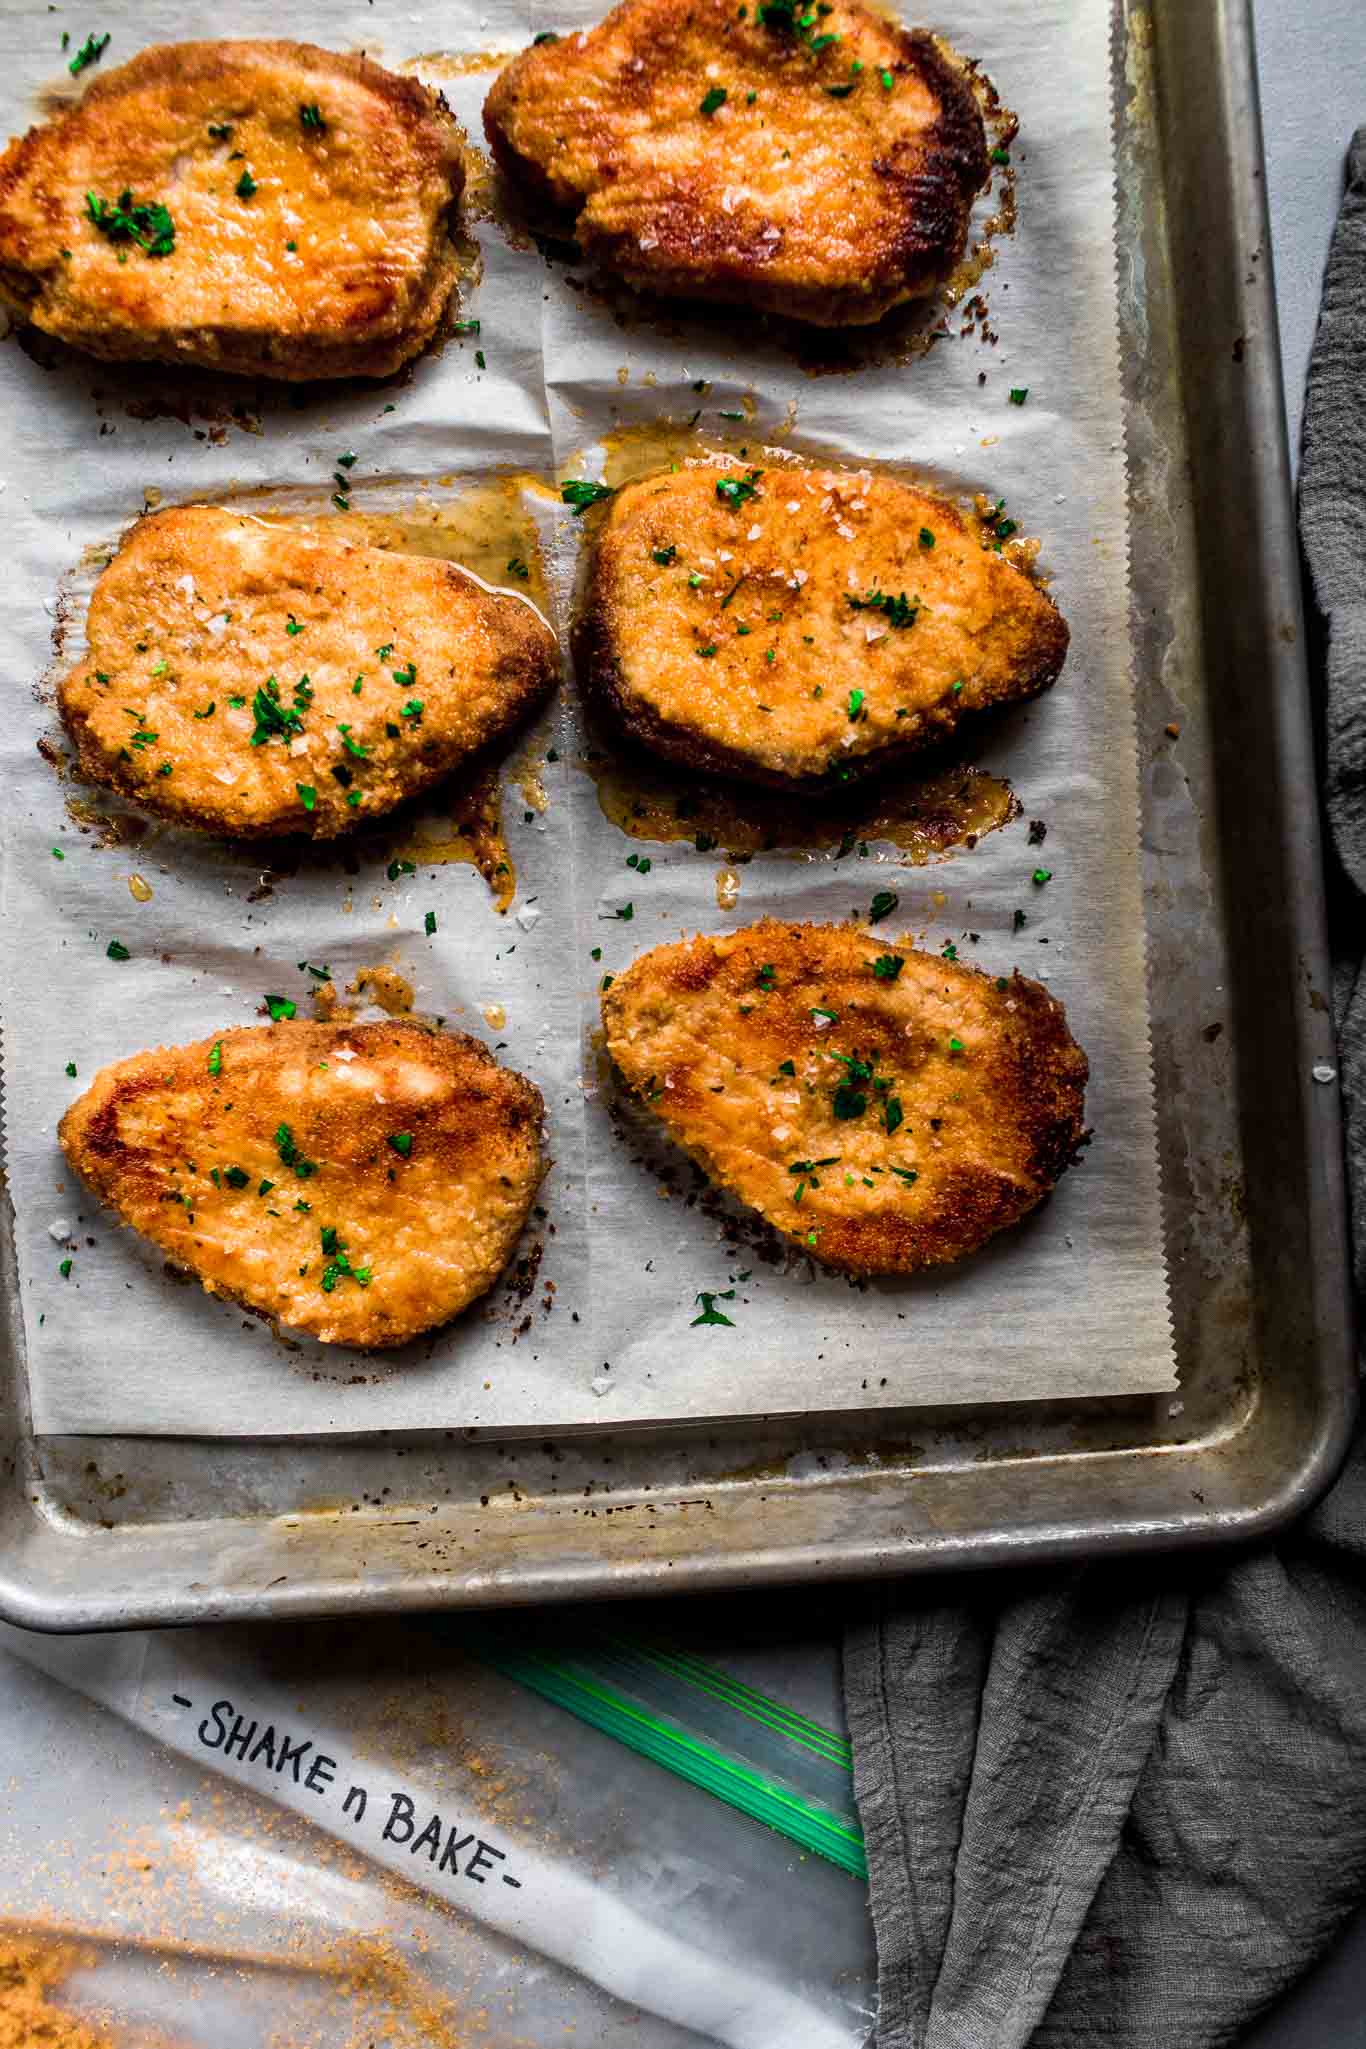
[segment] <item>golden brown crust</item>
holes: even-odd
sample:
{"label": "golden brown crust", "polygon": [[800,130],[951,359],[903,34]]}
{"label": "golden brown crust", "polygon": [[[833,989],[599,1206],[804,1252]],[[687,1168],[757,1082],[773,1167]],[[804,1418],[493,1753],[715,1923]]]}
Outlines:
{"label": "golden brown crust", "polygon": [[[619,491],[604,516],[573,648],[582,685],[639,745],[700,770],[785,790],[834,788],[950,737],[963,718],[1038,694],[1054,682],[1066,656],[1069,629],[1047,594],[995,547],[977,523],[944,499],[878,473],[785,468],[758,472],[739,465],[690,467],[640,480]],[[727,505],[717,487],[738,484],[754,491]],[[870,594],[905,605],[868,605]]]}
{"label": "golden brown crust", "polygon": [[322,1341],[375,1349],[398,1345],[448,1320],[493,1284],[512,1252],[543,1174],[540,1094],[471,1038],[400,1022],[353,1026],[285,1022],[230,1030],[188,1046],[140,1053],[102,1070],[62,1119],[59,1138],[69,1164],[104,1202],[206,1287]]}
{"label": "golden brown crust", "polygon": [[[862,933],[853,927],[763,922],[721,937],[703,936],[653,950],[616,977],[602,1001],[608,1051],[626,1082],[708,1174],[822,1263],[859,1273],[903,1273],[961,1258],[1038,1205],[1071,1161],[1082,1139],[1087,1060],[1067,1029],[1063,1008],[1042,986],[1017,974],[1002,979]],[[878,960],[902,962],[893,978],[874,972]]]}
{"label": "golden brown crust", "polygon": [[[533,200],[577,213],[575,232],[588,257],[638,287],[670,295],[741,304],[824,326],[863,324],[932,289],[963,253],[971,201],[990,173],[982,120],[965,74],[929,35],[906,30],[855,0],[839,0],[804,32],[782,27],[779,7],[738,8],[729,0],[623,0],[596,29],[524,51],[497,80],[485,104],[484,127],[499,163]],[[703,114],[703,99],[720,91],[725,100]]]}
{"label": "golden brown crust", "polygon": [[[300,832],[327,839],[373,820],[431,785],[524,719],[554,684],[558,658],[553,635],[524,599],[491,593],[451,563],[347,543],[333,519],[319,532],[204,505],[160,512],[136,524],[98,581],[89,609],[88,656],[63,675],[58,704],[78,751],[80,772],[184,827],[242,839]],[[277,717],[263,739],[257,692],[274,686]]]}
{"label": "golden brown crust", "polygon": [[[449,219],[465,183],[458,132],[440,95],[367,60],[287,41],[158,44],[95,80],[76,106],[13,141],[0,160],[0,299],[33,325],[99,358],[171,361],[290,380],[390,374],[427,344],[441,317],[457,276]],[[174,221],[174,248],[162,257],[101,233],[88,217],[86,194],[115,203],[126,188],[136,203],[163,203]],[[317,107],[323,126],[304,127],[303,108]],[[236,189],[245,171],[256,183],[245,198]]]}

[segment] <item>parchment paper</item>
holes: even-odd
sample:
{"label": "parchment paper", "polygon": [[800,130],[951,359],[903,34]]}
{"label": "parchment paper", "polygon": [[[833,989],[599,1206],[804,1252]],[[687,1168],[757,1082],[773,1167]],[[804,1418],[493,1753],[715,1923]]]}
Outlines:
{"label": "parchment paper", "polygon": [[[468,341],[447,345],[395,385],[289,396],[243,386],[246,426],[130,416],[124,399],[157,376],[63,360],[43,370],[11,340],[0,352],[7,435],[0,470],[9,565],[0,612],[12,712],[3,727],[6,1126],[34,1424],[37,1431],[253,1435],[427,1427],[560,1428],[773,1412],[1134,1393],[1175,1384],[1164,1275],[1144,982],[1114,254],[1107,0],[1002,10],[998,0],[958,0],[928,24],[983,61],[1020,121],[1019,226],[987,280],[996,344],[952,336],[909,365],[814,379],[745,326],[619,325],[608,307],[481,222],[484,277],[459,310],[482,321],[483,374]],[[907,461],[951,493],[988,489],[1044,546],[1042,559],[1073,635],[1058,687],[999,726],[983,764],[1011,777],[1026,816],[938,864],[910,868],[885,846],[840,862],[760,856],[744,867],[738,905],[717,908],[718,853],[630,841],[601,815],[570,689],[545,717],[547,813],[526,818],[513,790],[504,804],[519,875],[515,908],[501,919],[472,869],[445,865],[388,883],[381,860],[306,866],[259,899],[260,857],[160,832],[140,850],[100,846],[72,826],[65,789],[36,747],[53,718],[35,687],[49,667],[54,595],[92,544],[108,544],[142,507],[145,491],[224,502],[254,485],[306,485],[323,494],[338,451],[356,450],[355,505],[390,505],[496,463],[556,476],[591,474],[604,433],[669,412],[713,434],[743,401],[753,402],[752,449],[775,434],[844,459]],[[995,973],[1018,965],[1056,990],[1091,1061],[1091,1149],[1043,1209],[974,1259],[928,1278],[858,1287],[794,1254],[774,1262],[751,1251],[725,1205],[687,1203],[613,1127],[594,1052],[598,980],[655,942],[775,914],[844,919],[888,886],[901,900],[879,937],[943,944]],[[253,1019],[267,990],[301,997],[298,960],[327,961],[338,977],[393,959],[414,979],[419,1007],[485,1037],[544,1090],[554,1164],[527,1241],[543,1258],[530,1295],[506,1287],[433,1339],[374,1359],[293,1341],[163,1273],[160,1256],[101,1212],[67,1175],[54,1136],[64,1106],[108,1060]],[[537,29],[591,24],[593,0],[531,15],[505,4],[435,16],[310,2],[291,14],[287,32],[405,65],[430,50],[519,49]],[[12,127],[54,71],[63,16],[26,5],[0,17]],[[146,5],[109,11],[110,64],[151,40],[222,32],[212,9]],[[441,86],[472,137],[491,75],[414,65]],[[563,628],[579,525],[542,509]],[[731,1289],[731,1327],[693,1326],[697,1291]],[[231,33],[279,32],[265,0],[240,0]],[[1034,888],[1026,819],[1047,818],[1047,888]],[[149,903],[129,896],[133,870],[153,884]],[[134,958],[107,961],[111,936]]]}

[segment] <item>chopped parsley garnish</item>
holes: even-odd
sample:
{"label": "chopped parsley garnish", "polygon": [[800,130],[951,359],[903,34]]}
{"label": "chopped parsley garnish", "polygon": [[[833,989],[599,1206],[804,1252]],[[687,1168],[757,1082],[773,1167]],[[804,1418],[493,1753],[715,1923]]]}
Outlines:
{"label": "chopped parsley garnish", "polygon": [[487,369],[485,352],[481,349],[475,351],[475,359],[476,367],[481,371]]}
{"label": "chopped parsley garnish", "polygon": [[77,1074],[77,1069],[75,1061],[67,1061],[65,1071],[69,1078],[75,1078]]}
{"label": "chopped parsley garnish", "polygon": [[748,573],[746,572],[736,578],[721,600],[721,609],[726,609],[731,603],[743,584],[747,581]]}
{"label": "chopped parsley garnish", "polygon": [[345,1241],[341,1240],[335,1226],[323,1226],[320,1233],[322,1251],[328,1261],[320,1278],[320,1286],[324,1292],[333,1292],[339,1279],[347,1275],[363,1287],[368,1286],[373,1276],[369,1266],[353,1267],[348,1256]]}
{"label": "chopped parsley garnish", "polygon": [[941,956],[951,962],[957,961],[959,957],[957,948],[955,943],[951,941],[946,941],[941,949]]}
{"label": "chopped parsley garnish", "polygon": [[118,962],[125,962],[131,958],[130,950],[118,939],[114,939],[109,942],[106,951],[106,958]]}
{"label": "chopped parsley garnish", "polygon": [[99,37],[89,34],[68,65],[69,74],[76,77],[86,68],[98,62],[111,41],[111,33],[106,33]]}
{"label": "chopped parsley garnish", "polygon": [[728,96],[726,89],[712,86],[699,104],[699,113],[709,118],[725,104]]}
{"label": "chopped parsley garnish", "polygon": [[1016,406],[1024,406],[1028,396],[1028,387],[1023,388],[1012,388],[1009,393],[1009,402]]}
{"label": "chopped parsley garnish", "polygon": [[207,132],[211,139],[222,141],[226,141],[231,139],[233,132],[232,124],[223,123],[217,124],[210,123],[207,128]]}
{"label": "chopped parsley garnish", "polygon": [[718,652],[718,644],[714,642],[707,645],[695,648],[695,653],[701,658],[713,658]]}
{"label": "chopped parsley garnish", "polygon": [[932,530],[922,527],[919,531],[919,543],[922,548],[933,549],[936,543],[936,537]]}
{"label": "chopped parsley garnish", "polygon": [[624,922],[631,922],[634,916],[634,906],[632,901],[628,901],[623,905],[616,908],[613,914],[616,918]]}
{"label": "chopped parsley garnish", "polygon": [[764,473],[759,469],[750,469],[744,478],[728,477],[719,479],[715,487],[717,499],[734,511],[747,501],[757,499],[757,483]]}
{"label": "chopped parsley garnish", "polygon": [[221,1072],[222,1062],[222,1041],[216,1041],[211,1048],[207,1060],[207,1070],[210,1075],[216,1076]]}
{"label": "chopped parsley garnish", "polygon": [[237,196],[245,201],[249,200],[258,189],[258,185],[250,172],[249,168],[244,168],[234,189]]}
{"label": "chopped parsley garnish", "polygon": [[839,1013],[835,1011],[821,1007],[811,1007],[810,1014],[813,1019],[821,1019],[832,1024],[839,1021]]}
{"label": "chopped parsley garnish", "polygon": [[192,715],[195,720],[200,721],[206,720],[214,715],[216,707],[216,702],[212,700],[204,710],[194,712]]}
{"label": "chopped parsley garnish", "polygon": [[1040,867],[1032,871],[1031,880],[1036,887],[1040,887],[1052,880],[1052,870]]}
{"label": "chopped parsley garnish", "polygon": [[530,574],[529,565],[519,557],[513,557],[506,563],[506,573],[524,581],[529,580]]}
{"label": "chopped parsley garnish", "polygon": [[391,881],[397,880],[402,875],[416,873],[415,864],[410,860],[396,858],[389,863],[386,869],[387,878]]}
{"label": "chopped parsley garnish", "polygon": [[894,981],[900,976],[905,964],[904,957],[889,953],[877,957],[870,963],[875,978],[884,981]]}
{"label": "chopped parsley garnish", "polygon": [[298,1149],[290,1126],[283,1122],[276,1129],[275,1142],[282,1164],[288,1168],[300,1179],[311,1178],[318,1170],[317,1163],[304,1157]]}
{"label": "chopped parsley garnish", "polygon": [[251,746],[261,746],[274,737],[288,739],[302,730],[302,714],[310,702],[313,694],[305,676],[295,686],[293,707],[285,707],[281,702],[278,682],[272,674],[254,694],[252,708],[256,723],[251,739]]}
{"label": "chopped parsley garnish", "polygon": [[51,850],[52,857],[59,861],[65,861],[65,855],[61,848],[54,846]]}
{"label": "chopped parsley garnish", "polygon": [[272,1021],[286,1021],[294,1019],[297,1013],[297,1006],[292,1000],[280,995],[268,994],[265,999],[269,1015]]}
{"label": "chopped parsley garnish", "polygon": [[850,96],[855,89],[855,82],[851,82],[836,86],[825,86],[823,89],[827,96],[842,99]]}
{"label": "chopped parsley garnish", "polygon": [[889,916],[897,907],[900,898],[896,893],[889,891],[879,891],[873,897],[868,914],[870,923],[877,923]]}
{"label": "chopped parsley garnish", "polygon": [[716,1308],[717,1300],[733,1300],[736,1291],[732,1288],[724,1291],[698,1292],[694,1302],[702,1304],[702,1313],[692,1320],[691,1327],[706,1325],[716,1325],[734,1328],[733,1320]]}
{"label": "chopped parsley garnish", "polygon": [[392,680],[399,688],[411,688],[415,683],[417,674],[415,661],[411,661],[405,666],[391,671]]}
{"label": "chopped parsley garnish", "polygon": [[837,1085],[832,1102],[833,1114],[837,1120],[846,1121],[860,1117],[865,1113],[867,1106],[867,1096],[852,1082],[847,1080]]}
{"label": "chopped parsley garnish", "polygon": [[658,548],[652,551],[652,559],[658,566],[665,567],[670,566],[675,562],[677,555],[677,544],[669,544],[668,548]]}
{"label": "chopped parsley garnish", "polygon": [[296,782],[296,792],[306,812],[312,812],[316,809],[317,797],[316,787]]}
{"label": "chopped parsley garnish", "polygon": [[865,701],[865,693],[858,689],[851,689],[848,702],[847,715],[850,722],[856,722],[860,717]]}
{"label": "chopped parsley garnish", "polygon": [[756,12],[756,20],[775,34],[791,38],[805,45],[814,56],[841,40],[838,35],[828,31],[816,32],[823,17],[832,11],[828,3],[804,8],[799,0],[761,0]]}
{"label": "chopped parsley garnish", "polygon": [[771,963],[760,965],[757,971],[756,978],[758,987],[765,991],[772,991],[777,987],[776,976],[776,967]]}
{"label": "chopped parsley garnish", "polygon": [[884,1103],[884,1126],[888,1134],[894,1133],[903,1122],[903,1109],[899,1097],[889,1096]]}
{"label": "chopped parsley garnish", "polygon": [[402,1158],[407,1159],[411,1156],[413,1141],[413,1134],[406,1132],[388,1134],[387,1143],[392,1150]]}
{"label": "chopped parsley garnish", "polygon": [[309,103],[300,105],[299,114],[301,126],[305,132],[316,134],[324,133],[327,125],[317,103]]}
{"label": "chopped parsley garnish", "polygon": [[293,614],[289,614],[285,630],[288,636],[295,637],[305,631],[305,627],[297,621]]}
{"label": "chopped parsley garnish", "polygon": [[651,858],[634,853],[626,857],[626,865],[636,870],[642,877],[650,872],[653,864]]}
{"label": "chopped parsley garnish", "polygon": [[790,1059],[780,1062],[778,1068],[778,1073],[788,1077],[795,1077],[796,1071],[794,1062]]}
{"label": "chopped parsley garnish", "polygon": [[861,598],[847,596],[846,601],[853,610],[870,609],[882,612],[889,625],[898,629],[906,629],[914,624],[920,608],[919,600],[908,600],[905,591],[895,595],[872,589]]}
{"label": "chopped parsley garnish", "polygon": [[131,189],[125,188],[117,202],[110,202],[87,190],[86,211],[91,224],[111,242],[117,244],[132,241],[150,257],[156,258],[168,256],[175,247],[175,226],[169,211],[159,202],[135,202]]}
{"label": "chopped parsley garnish", "polygon": [[1009,150],[997,144],[990,152],[990,160],[994,163],[1002,165],[1010,164]]}
{"label": "chopped parsley garnish", "polygon": [[223,1179],[231,1188],[240,1189],[246,1187],[249,1182],[249,1175],[239,1166],[235,1165],[223,1170]]}
{"label": "chopped parsley garnish", "polygon": [[437,927],[437,918],[434,911],[429,910],[425,913],[424,922],[424,931],[429,936],[435,934]]}
{"label": "chopped parsley garnish", "polygon": [[561,485],[561,501],[572,507],[577,518],[590,507],[604,501],[614,495],[612,487],[587,480],[570,480]]}
{"label": "chopped parsley garnish", "polygon": [[59,1272],[64,1279],[69,1278],[73,1267],[73,1261],[71,1257],[66,1257],[59,1264]]}
{"label": "chopped parsley garnish", "polygon": [[328,965],[317,966],[304,959],[296,964],[300,972],[305,972],[320,982],[325,982],[331,979],[331,969]]}
{"label": "chopped parsley garnish", "polygon": [[537,33],[533,39],[533,46],[538,47],[557,43],[560,39],[557,32],[547,30]]}
{"label": "chopped parsley garnish", "polygon": [[892,73],[888,70],[884,70],[880,72],[880,80],[884,90],[890,93],[893,89],[894,85],[894,78]]}
{"label": "chopped parsley garnish", "polygon": [[453,332],[460,335],[478,335],[481,331],[481,321],[476,318],[453,322]]}
{"label": "chopped parsley garnish", "polygon": [[918,1170],[908,1169],[892,1166],[890,1172],[908,1184],[912,1184],[918,1180]]}
{"label": "chopped parsley garnish", "polygon": [[400,717],[420,722],[424,706],[424,700],[416,699],[411,699],[401,708]]}
{"label": "chopped parsley garnish", "polygon": [[960,1054],[965,1050],[963,1042],[956,1037],[950,1037],[948,1041],[948,1050],[954,1054]]}
{"label": "chopped parsley garnish", "polygon": [[344,746],[349,753],[357,758],[363,759],[368,758],[368,749],[353,737],[349,722],[339,722],[337,728],[342,737]]}
{"label": "chopped parsley garnish", "polygon": [[998,552],[1002,545],[1017,532],[1018,523],[1004,516],[1005,499],[997,500],[989,514],[983,516],[982,523],[984,533],[991,537],[994,546]]}

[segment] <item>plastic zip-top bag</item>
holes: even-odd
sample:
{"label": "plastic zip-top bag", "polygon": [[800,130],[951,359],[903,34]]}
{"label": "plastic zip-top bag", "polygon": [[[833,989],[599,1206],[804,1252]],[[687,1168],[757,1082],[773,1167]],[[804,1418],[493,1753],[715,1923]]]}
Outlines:
{"label": "plastic zip-top bag", "polygon": [[[861,2049],[871,2032],[874,1965],[864,1890],[858,1879],[658,1763],[483,1662],[503,1625],[350,1623],[59,1639],[0,1632],[0,1693],[10,1790],[0,1843],[4,1901],[0,1978],[33,2013],[111,2017],[108,2041],[147,2049],[410,2049],[590,2042],[598,2049],[677,2049],[696,2041],[754,2049]],[[651,1651],[614,1653],[641,1714],[779,1791],[778,1757],[755,1746],[784,1737],[754,1712],[758,1689],[721,1673],[752,1700],[730,1725],[742,1739],[727,1747],[712,1684],[682,1687]],[[579,1676],[608,1692],[595,1644]],[[522,1616],[516,1632],[529,1650],[534,1621]],[[557,1663],[559,1635],[540,1654]]]}
{"label": "plastic zip-top bag", "polygon": [[849,1740],[667,1636],[638,1636],[629,1628],[600,1628],[582,1618],[562,1626],[548,1625],[531,1634],[515,1624],[493,1624],[468,1638],[484,1662],[637,1752],[863,1880],[868,1875],[854,1797]]}

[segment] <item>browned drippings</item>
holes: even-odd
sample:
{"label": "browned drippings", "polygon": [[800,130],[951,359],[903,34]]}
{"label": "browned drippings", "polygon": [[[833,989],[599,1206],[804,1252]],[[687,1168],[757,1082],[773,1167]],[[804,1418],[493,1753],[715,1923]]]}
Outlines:
{"label": "browned drippings", "polygon": [[[456,495],[438,498],[419,495],[400,514],[363,510],[355,505],[343,516],[324,511],[301,514],[262,506],[262,515],[281,524],[300,524],[327,537],[393,552],[445,560],[463,567],[490,585],[529,599],[544,614],[548,604],[544,568],[536,531],[523,502],[526,493],[549,496],[544,480],[525,473],[504,473],[467,483],[463,478],[441,479]],[[250,503],[235,502],[226,509],[251,509]]]}
{"label": "browned drippings", "polygon": [[392,1017],[406,1016],[414,1012],[415,994],[412,982],[390,963],[361,967],[348,987],[348,993],[376,1006]]}
{"label": "browned drippings", "polygon": [[[763,443],[738,424],[735,433],[727,435],[723,427],[712,424],[720,418],[715,406],[705,406],[680,420],[667,414],[611,431],[602,437],[604,482],[614,489],[671,468],[709,464],[724,467],[746,459],[769,468],[797,465],[809,460],[791,450]],[[708,423],[701,433],[696,430],[704,414]]]}
{"label": "browned drippings", "polygon": [[505,51],[485,49],[471,52],[457,53],[434,51],[420,54],[396,67],[401,73],[419,77],[450,78],[482,74],[505,68],[519,53],[514,50]]}
{"label": "browned drippings", "polygon": [[446,819],[427,818],[419,822],[411,836],[395,850],[395,856],[412,860],[423,866],[464,862],[473,865],[483,877],[493,895],[496,909],[505,914],[515,898],[516,872],[502,826],[500,784],[495,770],[487,770],[462,793],[444,790],[441,797],[449,812]]}
{"label": "browned drippings", "polygon": [[318,984],[311,992],[315,1016],[323,1023],[352,1023],[360,1010],[367,1007],[379,1008],[388,1016],[429,1022],[415,1014],[415,990],[410,980],[392,962],[361,966],[346,987],[346,996],[356,1000],[345,1003],[333,980],[329,979]]}
{"label": "browned drippings", "polygon": [[851,794],[824,797],[815,806],[809,797],[746,789],[708,780],[691,771],[670,772],[662,765],[594,752],[584,764],[594,777],[603,814],[630,837],[664,843],[692,842],[699,852],[721,851],[733,860],[771,851],[790,851],[805,858],[842,857],[861,845],[894,844],[908,863],[921,865],[1005,825],[1021,813],[1019,802],[1007,780],[962,762],[918,772],[902,768],[895,776]]}
{"label": "browned drippings", "polygon": [[77,828],[92,835],[97,845],[103,847],[123,847],[136,845],[144,841],[153,830],[153,821],[138,814],[107,810],[99,802],[73,793],[67,796],[65,807],[68,816]]}

